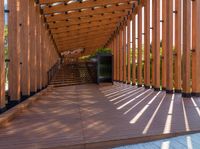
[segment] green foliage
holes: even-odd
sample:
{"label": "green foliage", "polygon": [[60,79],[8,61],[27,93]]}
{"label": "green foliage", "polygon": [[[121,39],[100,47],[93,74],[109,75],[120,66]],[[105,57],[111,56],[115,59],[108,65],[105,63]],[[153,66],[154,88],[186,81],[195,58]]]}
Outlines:
{"label": "green foliage", "polygon": [[99,48],[98,50],[97,48],[95,55],[98,54],[111,54],[112,52],[110,48]]}

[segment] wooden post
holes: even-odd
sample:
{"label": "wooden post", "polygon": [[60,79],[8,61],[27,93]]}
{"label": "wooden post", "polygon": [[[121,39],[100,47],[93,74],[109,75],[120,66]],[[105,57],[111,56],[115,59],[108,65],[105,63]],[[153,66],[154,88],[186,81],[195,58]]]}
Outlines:
{"label": "wooden post", "polygon": [[142,77],[143,79],[142,74],[142,22],[143,24],[142,17],[142,8],[143,7],[139,6],[138,11],[138,55],[137,59],[138,57],[137,62],[137,78],[138,86],[141,87],[142,85]]}
{"label": "wooden post", "polygon": [[113,41],[113,51],[114,65],[114,81],[116,81],[116,73],[117,75],[116,68],[116,36],[115,34]]}
{"label": "wooden post", "polygon": [[182,69],[183,67],[182,75],[183,87],[183,91],[182,96],[184,97],[188,97],[192,96],[190,94],[190,75],[191,72],[190,68],[190,61],[191,39],[191,6],[191,0],[183,0],[183,33],[183,56]]}
{"label": "wooden post", "polygon": [[167,28],[166,24],[167,26],[166,17],[166,4],[167,0],[163,0],[162,3],[162,90],[166,90],[166,69],[167,65],[166,58],[167,57],[166,54],[167,53],[166,44],[167,43],[166,40],[167,29],[166,26]]}
{"label": "wooden post", "polygon": [[136,71],[135,56],[136,46],[135,41],[136,37],[135,32],[135,26],[136,28],[135,23],[136,25],[135,19],[135,15],[133,12],[132,17],[132,85],[135,85],[136,83]]}
{"label": "wooden post", "polygon": [[120,82],[123,82],[123,63],[124,65],[123,57],[123,53],[124,55],[123,50],[123,31],[124,30],[120,29],[119,34],[119,47],[120,61],[120,67],[119,65],[120,69]]}
{"label": "wooden post", "polygon": [[144,15],[145,20],[144,25],[145,34],[144,38],[145,36],[144,47],[144,51],[145,65],[144,70],[145,86],[146,88],[150,88],[150,2],[151,1],[147,0],[145,1],[144,12],[145,17]]}
{"label": "wooden post", "polygon": [[20,19],[21,28],[20,35],[20,44],[22,60],[22,67],[21,65],[22,70],[21,71],[22,75],[21,84],[22,94],[25,98],[29,96],[30,96],[30,49],[29,42],[30,44],[29,37],[29,12],[29,1],[20,0],[21,3],[20,16],[21,14]]}
{"label": "wooden post", "polygon": [[167,52],[166,50],[167,65],[166,74],[167,72],[166,79],[167,79],[166,86],[166,92],[169,93],[173,93],[173,0],[168,0],[166,3],[166,30],[167,28],[166,33],[166,46]]}
{"label": "wooden post", "polygon": [[4,1],[0,1],[0,112],[4,112],[3,111],[5,107],[5,63],[4,48]]}
{"label": "wooden post", "polygon": [[193,28],[192,33],[192,66],[192,92],[193,96],[195,96],[199,97],[200,95],[200,76],[199,78],[200,72],[200,63],[199,59],[200,55],[200,41],[199,43],[200,35],[200,28],[199,30],[200,24],[200,1],[196,1],[198,0],[192,2],[192,30]]}
{"label": "wooden post", "polygon": [[18,17],[19,13],[19,0],[8,0],[8,7],[9,11],[8,20],[8,30],[9,28],[10,32],[8,32],[8,52],[10,61],[9,64],[9,88],[10,102],[11,106],[16,104],[19,102],[20,98],[20,50],[19,39],[20,29]]}
{"label": "wooden post", "polygon": [[127,71],[128,74],[127,77],[128,75],[127,82],[129,85],[131,80],[130,75],[131,75],[130,70],[131,72],[130,65],[130,18],[128,18],[127,25],[127,63],[128,67],[127,65],[128,70]]}
{"label": "wooden post", "polygon": [[181,27],[182,27],[181,24],[181,14],[182,10],[181,5],[182,0],[176,0],[175,5],[175,10],[176,8],[175,15],[175,56],[174,54],[175,60],[175,70],[174,68],[175,72],[174,77],[175,88],[175,92],[180,93],[182,88],[181,87],[181,80],[182,82],[181,77],[181,30],[182,32]]}
{"label": "wooden post", "polygon": [[127,83],[127,54],[126,39],[127,39],[126,34],[126,24],[124,24],[123,31],[123,45],[122,43],[123,47],[122,50],[123,48],[123,83]]}
{"label": "wooden post", "polygon": [[37,39],[36,34],[36,10],[34,0],[30,0],[30,7],[29,11],[30,15],[29,13],[30,19],[30,28],[29,26],[30,32],[29,30],[30,34],[30,40],[31,38],[30,45],[30,73],[31,71],[30,76],[30,81],[31,79],[30,86],[31,94],[35,94],[33,93],[37,92],[37,76],[36,69],[37,71],[36,63],[36,59],[37,61],[36,56],[37,56],[36,53],[36,37]]}
{"label": "wooden post", "polygon": [[117,60],[117,81],[120,81],[120,62],[121,64],[120,57],[120,49],[119,45],[120,37],[120,31],[119,31],[116,38],[116,44],[117,48],[116,52]]}

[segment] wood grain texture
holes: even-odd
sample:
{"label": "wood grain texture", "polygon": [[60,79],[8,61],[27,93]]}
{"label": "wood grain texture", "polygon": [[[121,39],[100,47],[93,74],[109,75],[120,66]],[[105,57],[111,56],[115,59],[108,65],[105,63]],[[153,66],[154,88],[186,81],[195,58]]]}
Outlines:
{"label": "wood grain texture", "polygon": [[136,83],[136,64],[135,60],[136,62],[136,56],[135,58],[136,52],[135,54],[136,48],[136,28],[135,30],[136,26],[135,15],[133,12],[132,17],[132,84],[135,85]]}
{"label": "wood grain texture", "polygon": [[127,42],[126,44],[127,40],[127,33],[126,35],[127,31],[126,24],[124,24],[123,29],[123,49],[122,47],[123,53],[123,82],[126,83],[127,83]]}
{"label": "wood grain texture", "polygon": [[131,57],[130,52],[131,52],[130,49],[131,51],[130,44],[130,38],[131,34],[130,30],[131,32],[130,27],[130,17],[127,22],[127,83],[130,84],[131,78],[131,65],[130,64],[131,60],[130,55]]}

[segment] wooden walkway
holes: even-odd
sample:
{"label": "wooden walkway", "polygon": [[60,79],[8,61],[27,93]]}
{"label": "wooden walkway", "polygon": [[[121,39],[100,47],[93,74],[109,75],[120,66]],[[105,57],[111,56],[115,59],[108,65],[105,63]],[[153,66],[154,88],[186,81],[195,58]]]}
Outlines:
{"label": "wooden walkway", "polygon": [[116,147],[126,144],[131,144],[180,135],[190,132],[191,133],[200,131],[200,99],[196,98],[188,99],[182,99],[181,94],[166,95],[165,92],[158,92],[151,89],[138,88],[133,86],[116,83],[112,86],[100,86],[93,84],[54,88],[47,94],[39,97],[39,99],[32,106],[25,110],[20,114],[4,128],[0,128],[0,149],[20,149],[24,148],[29,149],[47,148],[88,149],[100,149]]}

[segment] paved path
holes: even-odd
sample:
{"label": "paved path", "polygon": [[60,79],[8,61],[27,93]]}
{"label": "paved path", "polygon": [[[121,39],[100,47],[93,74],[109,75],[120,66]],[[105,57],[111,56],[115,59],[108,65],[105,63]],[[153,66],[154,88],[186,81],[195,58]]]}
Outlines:
{"label": "paved path", "polygon": [[8,124],[8,126],[0,129],[0,149],[24,149],[52,148],[54,147],[71,149],[70,147],[74,149],[98,149],[110,148],[123,145],[121,144],[132,144],[154,139],[160,139],[167,136],[176,136],[191,131],[196,131],[200,130],[200,99],[196,98],[188,99],[182,99],[181,94],[167,95],[163,92],[158,92],[151,89],[147,90],[139,87],[121,84],[116,83],[114,86],[100,86],[93,84],[55,88],[46,95],[39,97],[39,100]]}

